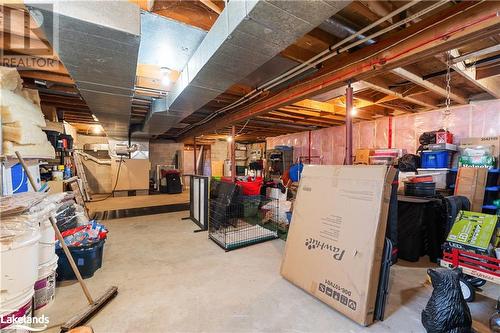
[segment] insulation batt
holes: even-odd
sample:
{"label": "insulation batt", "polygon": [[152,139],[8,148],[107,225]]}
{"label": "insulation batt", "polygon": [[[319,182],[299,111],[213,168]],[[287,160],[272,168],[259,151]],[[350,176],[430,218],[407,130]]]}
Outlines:
{"label": "insulation batt", "polygon": [[42,127],[46,126],[43,114],[40,108],[25,98],[9,90],[4,89],[0,89],[0,104],[2,124],[5,124],[17,122],[27,123]]}
{"label": "insulation batt", "polygon": [[18,144],[39,144],[46,141],[47,137],[45,133],[41,130],[41,128],[35,125],[17,122],[10,124],[2,125],[2,136],[3,140],[7,141],[11,141]]}
{"label": "insulation batt", "polygon": [[34,89],[23,88],[21,92],[21,95],[32,102],[34,104],[39,107],[40,107],[40,103],[41,103],[38,91]]}
{"label": "insulation batt", "polygon": [[10,141],[3,141],[3,156],[15,156],[15,152],[19,151],[23,157],[29,158],[30,157],[35,157],[42,158],[40,157],[55,159],[55,151],[53,146],[46,140],[42,143],[38,144],[23,145],[19,145]]}
{"label": "insulation batt", "polygon": [[4,89],[12,91],[22,89],[22,80],[16,68],[13,68],[0,66],[0,89]]}

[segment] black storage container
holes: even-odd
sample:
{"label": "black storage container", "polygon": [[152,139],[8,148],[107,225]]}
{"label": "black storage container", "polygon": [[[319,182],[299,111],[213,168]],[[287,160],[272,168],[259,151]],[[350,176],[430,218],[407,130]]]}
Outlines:
{"label": "black storage container", "polygon": [[175,171],[176,172],[170,171],[165,174],[166,182],[166,193],[171,194],[175,194],[182,193],[182,186],[179,172]]}
{"label": "black storage container", "polygon": [[421,255],[425,255],[425,228],[424,220],[425,214],[425,204],[417,204],[410,202],[398,201],[398,226],[397,230],[398,236],[398,258],[409,261],[414,262],[418,261]]}
{"label": "black storage container", "polygon": [[[88,278],[92,277],[97,269],[101,268],[102,264],[103,250],[105,241],[104,239],[90,245],[78,247],[69,247],[69,249],[82,277],[84,278]],[[75,280],[76,277],[62,248],[56,249],[58,257],[57,276],[56,281]]]}
{"label": "black storage container", "polygon": [[442,253],[441,247],[445,240],[446,236],[445,232],[447,219],[446,208],[442,200],[437,198],[427,199],[404,197],[398,199],[398,258],[409,261],[418,261],[420,256],[428,255],[431,262],[435,262],[441,257]]}
{"label": "black storage container", "polygon": [[435,182],[422,182],[418,183],[406,182],[404,184],[404,192],[406,196],[427,197],[431,197],[435,196],[436,192]]}

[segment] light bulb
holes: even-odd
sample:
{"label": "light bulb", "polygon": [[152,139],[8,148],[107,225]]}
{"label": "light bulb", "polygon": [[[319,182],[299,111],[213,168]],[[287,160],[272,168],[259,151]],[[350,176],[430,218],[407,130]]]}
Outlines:
{"label": "light bulb", "polygon": [[170,84],[171,81],[169,75],[166,73],[165,73],[162,78],[162,85],[166,86]]}
{"label": "light bulb", "polygon": [[351,116],[353,116],[357,115],[357,111],[358,112],[356,108],[354,107],[352,107],[351,112]]}
{"label": "light bulb", "polygon": [[233,140],[232,136],[228,136],[226,140],[228,141],[226,142],[232,142]]}

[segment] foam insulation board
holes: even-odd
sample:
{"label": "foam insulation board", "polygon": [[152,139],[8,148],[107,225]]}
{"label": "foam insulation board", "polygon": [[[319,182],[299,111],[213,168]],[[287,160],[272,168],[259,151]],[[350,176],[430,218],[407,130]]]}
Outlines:
{"label": "foam insulation board", "polygon": [[15,156],[15,152],[19,151],[23,157],[28,158],[42,158],[55,159],[55,151],[53,146],[46,140],[40,144],[20,145],[15,143],[11,141],[3,141],[3,156]]}
{"label": "foam insulation board", "polygon": [[45,133],[38,126],[27,123],[16,122],[16,123],[2,125],[2,136],[3,140],[7,141],[11,141],[18,144],[40,144],[47,141],[47,137]]}
{"label": "foam insulation board", "polygon": [[41,107],[40,103],[41,103],[39,95],[38,90],[33,89],[23,88],[21,92],[21,95],[32,102],[32,103],[38,107]]}
{"label": "foam insulation board", "polygon": [[43,130],[47,130],[54,131],[61,133],[65,133],[63,132],[65,131],[64,124],[60,122],[55,122],[48,120],[46,120],[46,126],[43,127]]}
{"label": "foam insulation board", "polygon": [[18,90],[22,89],[22,80],[16,68],[13,68],[0,66],[0,89],[5,89],[11,91]]}
{"label": "foam insulation board", "polygon": [[2,124],[5,124],[19,122],[32,124],[43,128],[46,124],[41,109],[29,100],[6,89],[0,89],[0,104]]}

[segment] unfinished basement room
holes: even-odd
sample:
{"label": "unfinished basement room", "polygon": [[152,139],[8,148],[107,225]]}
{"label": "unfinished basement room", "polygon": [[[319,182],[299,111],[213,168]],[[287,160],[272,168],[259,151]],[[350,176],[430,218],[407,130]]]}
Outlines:
{"label": "unfinished basement room", "polygon": [[387,333],[500,333],[500,1],[404,0],[9,0],[1,2],[0,123],[0,331],[7,333],[49,332],[92,333],[276,333]]}

